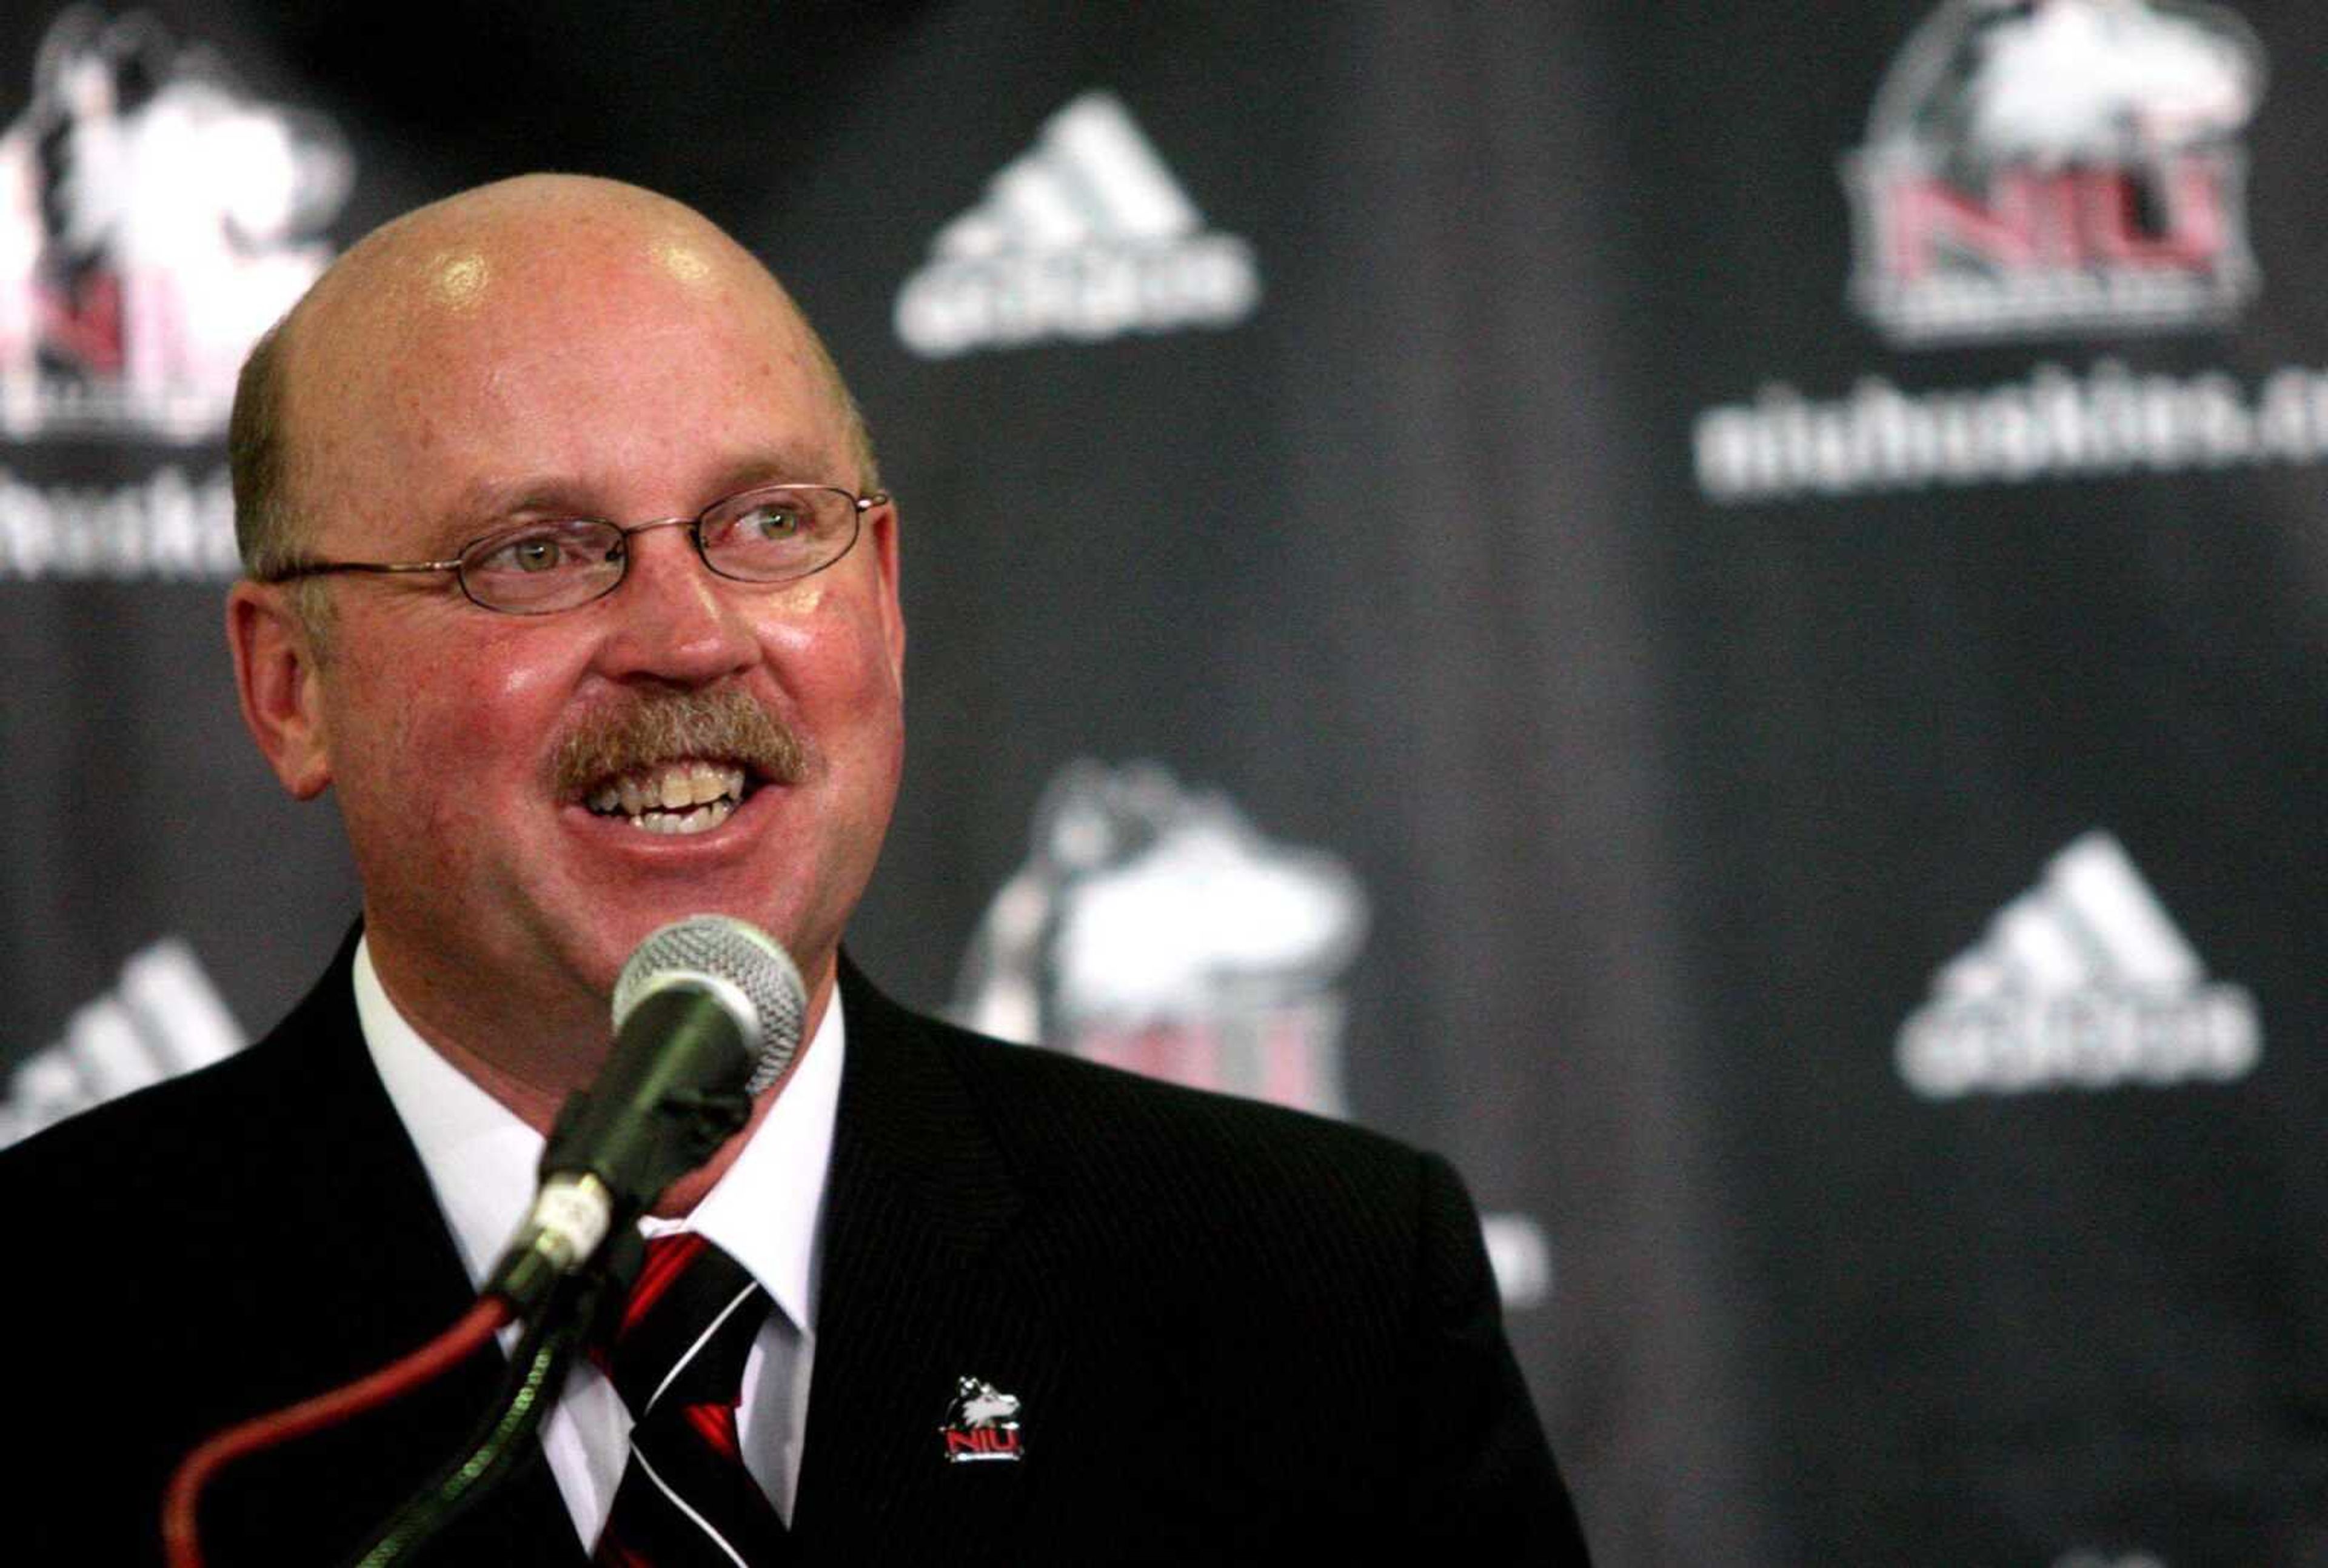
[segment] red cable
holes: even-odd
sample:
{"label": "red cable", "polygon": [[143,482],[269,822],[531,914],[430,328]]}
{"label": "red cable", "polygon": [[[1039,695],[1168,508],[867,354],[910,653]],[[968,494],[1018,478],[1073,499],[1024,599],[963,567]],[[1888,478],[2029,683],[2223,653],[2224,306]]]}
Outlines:
{"label": "red cable", "polygon": [[334,1424],[384,1404],[438,1376],[483,1346],[512,1316],[510,1306],[496,1296],[479,1299],[455,1325],[411,1354],[360,1379],[305,1401],[242,1422],[214,1434],[192,1451],[175,1471],[165,1494],[162,1533],[170,1568],[202,1568],[197,1532],[197,1508],[201,1491],[222,1467],[233,1460]]}

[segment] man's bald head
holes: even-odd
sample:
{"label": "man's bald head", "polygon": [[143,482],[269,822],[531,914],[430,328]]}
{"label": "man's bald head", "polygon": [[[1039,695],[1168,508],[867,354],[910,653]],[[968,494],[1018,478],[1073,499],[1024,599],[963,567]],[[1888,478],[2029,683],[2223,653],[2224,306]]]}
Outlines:
{"label": "man's bald head", "polygon": [[[348,396],[370,362],[435,327],[473,320],[611,258],[730,305],[745,298],[791,343],[771,346],[798,353],[828,389],[862,488],[879,487],[869,435],[834,361],[781,286],[757,259],[696,211],[642,188],[587,176],[536,174],[489,184],[416,210],[373,230],[332,266],[286,317],[258,341],[242,368],[230,422],[230,450],[239,545],[246,574],[264,581],[305,555],[314,532],[312,481],[330,443],[319,406]],[[320,578],[296,583],[295,602],[312,627],[321,631],[327,603]]]}

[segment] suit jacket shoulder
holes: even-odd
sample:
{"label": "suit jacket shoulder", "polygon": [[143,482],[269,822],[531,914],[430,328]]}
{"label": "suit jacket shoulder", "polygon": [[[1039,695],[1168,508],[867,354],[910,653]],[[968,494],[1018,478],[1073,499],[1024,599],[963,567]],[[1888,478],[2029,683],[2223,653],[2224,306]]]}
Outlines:
{"label": "suit jacket shoulder", "polygon": [[[0,1473],[12,1563],[158,1563],[160,1498],[169,1475],[191,1447],[222,1427],[313,1395],[406,1354],[454,1321],[471,1300],[467,1278],[416,1154],[371,1067],[354,1016],[348,969],[353,937],[314,990],[264,1039],[225,1061],[75,1117],[0,1155],[0,1196],[22,1223],[23,1258],[39,1260],[35,1286],[0,1292],[0,1342],[12,1347],[12,1389],[42,1435]],[[207,1498],[202,1523],[211,1562],[337,1561],[451,1453],[492,1400],[502,1372],[491,1352],[381,1413],[229,1467]],[[503,1507],[472,1516],[446,1562],[546,1562],[545,1542],[581,1556],[546,1472],[528,1468]]]}
{"label": "suit jacket shoulder", "polygon": [[[1048,1052],[990,1041],[895,1007],[852,972],[845,974],[851,1045],[837,1141],[803,1510],[812,1533],[833,1496],[818,1484],[822,1460],[846,1454],[855,1474],[911,1476],[913,1483],[850,1522],[890,1555],[930,1549],[944,1536],[925,1524],[981,1516],[1028,1560],[1244,1561],[1338,1544],[1371,1556],[1391,1543],[1524,1553],[1519,1561],[1582,1561],[1573,1516],[1504,1337],[1475,1212],[1445,1162],[1365,1131],[1279,1108],[1162,1084]],[[1010,1466],[945,1465],[934,1423],[954,1379],[974,1376],[1018,1399],[1025,1460]],[[902,1429],[886,1446],[868,1437],[877,1420]]]}

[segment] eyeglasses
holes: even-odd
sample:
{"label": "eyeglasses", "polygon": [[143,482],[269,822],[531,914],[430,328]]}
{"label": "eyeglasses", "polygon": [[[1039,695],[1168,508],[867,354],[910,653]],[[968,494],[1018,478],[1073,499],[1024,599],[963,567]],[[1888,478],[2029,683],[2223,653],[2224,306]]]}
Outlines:
{"label": "eyeglasses", "polygon": [[610,593],[626,575],[630,536],[656,528],[686,527],[702,561],[714,574],[737,581],[767,585],[805,577],[834,565],[854,547],[864,513],[890,502],[886,492],[863,496],[834,486],[782,484],[760,487],[718,501],[696,517],[660,519],[626,526],[587,518],[529,522],[491,533],[465,545],[452,559],[399,563],[327,561],[295,563],[268,575],[270,583],[338,573],[454,572],[465,596],[485,609],[513,615],[544,615],[579,606]]}

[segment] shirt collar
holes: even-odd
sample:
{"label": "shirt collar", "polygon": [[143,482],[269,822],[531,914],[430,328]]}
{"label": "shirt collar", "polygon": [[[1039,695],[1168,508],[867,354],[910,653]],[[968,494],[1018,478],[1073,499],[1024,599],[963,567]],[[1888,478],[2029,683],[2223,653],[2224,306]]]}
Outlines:
{"label": "shirt collar", "polygon": [[[360,1026],[377,1073],[409,1135],[474,1286],[480,1286],[521,1223],[534,1194],[538,1164],[546,1141],[444,1058],[410,1027],[381,986],[361,940],[353,961],[353,989]],[[823,1018],[769,1113],[725,1175],[689,1216],[678,1220],[643,1220],[642,1230],[650,1235],[681,1230],[699,1231],[749,1271],[799,1329],[812,1334],[824,1197],[847,1038],[837,984]]]}

